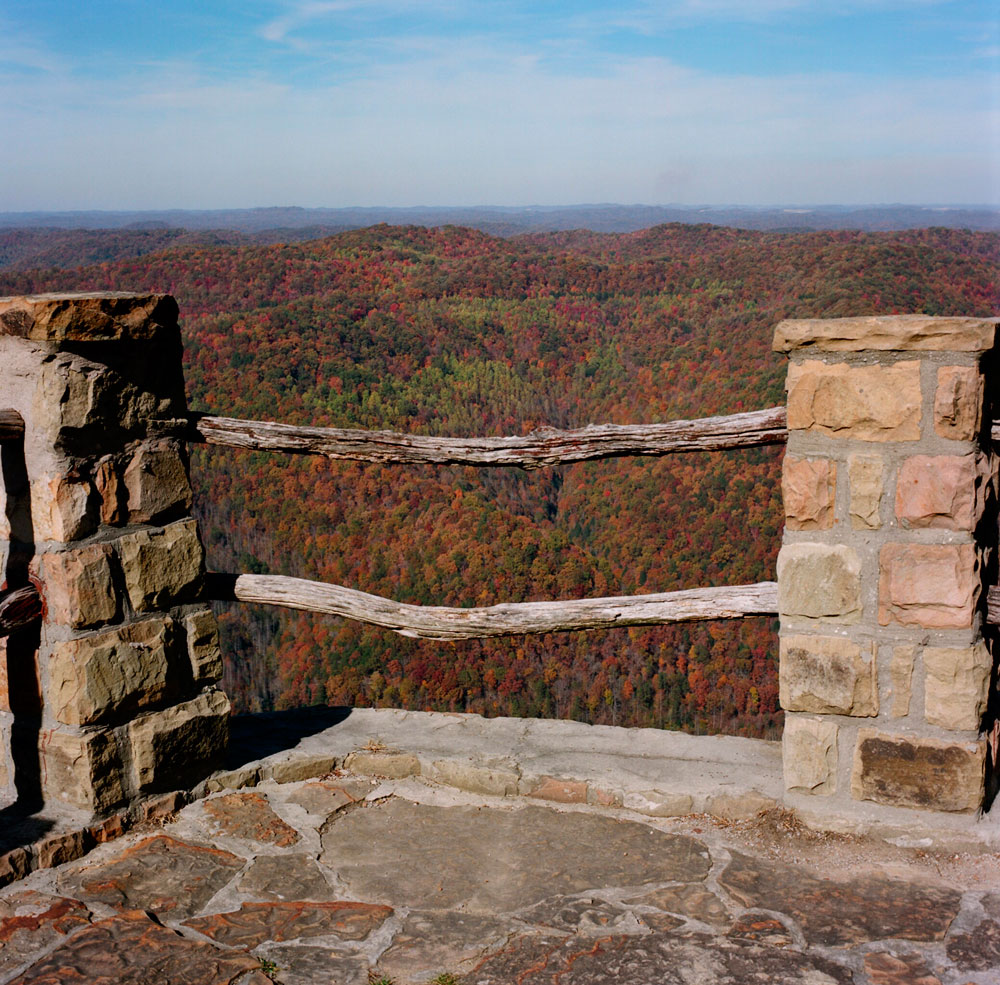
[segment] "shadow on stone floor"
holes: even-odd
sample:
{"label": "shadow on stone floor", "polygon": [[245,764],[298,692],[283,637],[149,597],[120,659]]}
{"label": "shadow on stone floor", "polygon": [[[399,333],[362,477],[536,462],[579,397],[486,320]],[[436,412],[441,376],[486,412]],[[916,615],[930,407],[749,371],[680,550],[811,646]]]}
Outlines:
{"label": "shadow on stone floor", "polygon": [[349,707],[315,707],[235,716],[230,721],[230,739],[226,765],[226,769],[235,769],[279,752],[292,749],[303,739],[339,724],[347,719],[353,710]]}

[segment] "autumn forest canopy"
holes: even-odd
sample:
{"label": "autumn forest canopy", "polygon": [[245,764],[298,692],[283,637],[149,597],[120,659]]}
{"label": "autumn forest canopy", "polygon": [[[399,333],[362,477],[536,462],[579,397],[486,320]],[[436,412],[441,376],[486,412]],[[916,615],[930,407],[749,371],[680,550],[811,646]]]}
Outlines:
{"label": "autumn forest canopy", "polygon": [[[769,349],[773,325],[782,318],[915,312],[991,316],[1000,306],[997,272],[1000,235],[941,228],[892,233],[838,231],[786,234],[673,224],[631,233],[558,232],[502,239],[469,229],[377,226],[294,244],[178,245],[143,253],[116,231],[114,260],[70,269],[0,270],[0,294],[97,289],[169,292],[180,302],[190,407],[225,416],[446,435],[517,435],[538,426],[575,427],[593,422],[644,423],[753,410],[783,403],[784,360]],[[772,579],[781,532],[780,448],[650,459],[630,458],[535,471],[368,465],[200,447],[191,450],[197,511],[212,570],[288,574],[333,582],[411,603],[457,605],[655,592]],[[448,643],[414,640],[334,618],[234,605],[220,608],[227,690],[240,711],[322,704],[397,706],[769,736],[778,735],[775,621],[763,619]]]}

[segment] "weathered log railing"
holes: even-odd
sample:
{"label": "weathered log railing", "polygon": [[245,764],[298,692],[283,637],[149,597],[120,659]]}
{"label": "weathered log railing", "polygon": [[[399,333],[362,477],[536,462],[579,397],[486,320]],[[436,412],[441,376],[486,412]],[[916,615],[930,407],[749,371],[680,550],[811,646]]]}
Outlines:
{"label": "weathered log railing", "polygon": [[[419,464],[540,467],[626,455],[656,456],[682,452],[720,450],[786,443],[786,409],[776,407],[740,414],[646,425],[593,425],[569,431],[543,427],[523,436],[479,438],[448,438],[383,431],[303,427],[198,414],[191,415],[190,441],[250,449],[321,455],[330,458],[389,464]],[[446,640],[734,618],[777,614],[777,583],[695,589],[647,595],[504,604],[475,608],[409,605],[342,586],[282,576],[213,574],[207,579],[207,598],[261,603],[336,615],[387,628],[404,636]],[[36,588],[29,586],[0,594],[0,638],[39,619],[41,604]],[[16,412],[0,409],[0,441],[22,439],[25,423]],[[988,623],[1000,624],[1000,588],[989,589],[986,616]],[[992,440],[1000,442],[1000,421],[991,427]]]}
{"label": "weathered log railing", "polygon": [[19,413],[13,410],[0,408],[0,442],[7,440],[17,440],[23,437],[24,433],[24,423],[23,419]]}
{"label": "weathered log railing", "polygon": [[391,464],[436,464],[486,466],[517,466],[528,469],[617,456],[646,455],[654,456],[680,452],[721,450],[784,443],[787,439],[786,408],[776,407],[763,410],[694,420],[680,420],[648,425],[592,425],[568,431],[542,427],[522,436],[474,438],[450,438],[392,432],[294,426],[203,415],[193,415],[190,440],[256,450],[269,450],[321,455],[329,458]]}
{"label": "weathered log railing", "polygon": [[41,617],[42,605],[37,589],[31,585],[0,593],[0,639],[31,625]]}
{"label": "weathered log railing", "polygon": [[341,586],[288,577],[269,575],[212,576],[209,580],[209,592],[213,597],[269,604],[336,615],[387,628],[403,636],[443,640],[469,639],[521,634],[660,624],[772,614],[777,613],[777,585],[774,581],[735,587],[717,587],[635,596],[502,604],[476,608],[462,608],[405,604]]}
{"label": "weathered log railing", "polygon": [[[447,438],[382,431],[300,427],[203,415],[193,415],[191,440],[250,449],[304,453],[374,463],[492,466],[517,466],[527,469],[626,455],[662,455],[680,452],[719,450],[783,443],[787,440],[786,412],[784,406],[734,415],[647,425],[593,425],[568,431],[542,427],[524,436],[484,438]],[[216,599],[233,599],[332,614],[387,628],[404,636],[448,640],[680,622],[777,614],[777,586],[771,582],[735,587],[710,588],[637,596],[504,604],[475,608],[409,605],[341,586],[281,576],[261,575],[215,576],[209,578],[209,595]]]}

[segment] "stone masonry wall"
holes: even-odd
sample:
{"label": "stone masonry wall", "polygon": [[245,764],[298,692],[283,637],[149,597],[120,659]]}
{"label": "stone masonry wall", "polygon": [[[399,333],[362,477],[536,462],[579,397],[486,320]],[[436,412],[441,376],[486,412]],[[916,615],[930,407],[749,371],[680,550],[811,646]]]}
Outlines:
{"label": "stone masonry wall", "polygon": [[38,587],[45,608],[41,629],[0,640],[0,781],[10,800],[16,773],[18,795],[65,802],[101,814],[148,793],[194,784],[217,765],[227,742],[229,702],[216,685],[222,670],[214,615],[198,598],[204,577],[203,551],[193,519],[184,435],[186,415],[177,309],[172,297],[111,294],[0,298],[0,406],[16,409],[26,421],[23,449],[5,442],[0,500],[0,587],[17,587],[28,579]]}
{"label": "stone masonry wall", "polygon": [[993,320],[902,316],[781,322],[775,330],[774,349],[791,354],[787,380],[789,439],[781,476],[786,526],[778,563],[780,630],[779,686],[786,719],[782,757],[789,805],[840,810],[864,800],[889,807],[972,813],[983,807],[989,750],[982,732],[991,690],[995,685],[993,629],[984,625],[986,585],[996,583],[997,467],[988,434],[993,412],[987,396],[999,383],[992,355],[996,325]]}

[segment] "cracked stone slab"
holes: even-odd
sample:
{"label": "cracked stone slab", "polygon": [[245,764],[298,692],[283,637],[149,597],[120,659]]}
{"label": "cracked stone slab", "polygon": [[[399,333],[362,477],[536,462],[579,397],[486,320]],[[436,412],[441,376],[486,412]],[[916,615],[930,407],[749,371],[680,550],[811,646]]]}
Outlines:
{"label": "cracked stone slab", "polygon": [[961,906],[961,893],[879,876],[863,875],[844,883],[818,878],[800,869],[771,860],[756,859],[734,851],[730,862],[719,879],[720,885],[746,907],[778,911],[796,920],[810,944],[843,945],[890,938],[929,941],[942,939]]}
{"label": "cracked stone slab", "polygon": [[286,903],[243,903],[239,910],[196,917],[184,921],[183,925],[227,946],[253,948],[267,941],[281,942],[289,940],[331,936],[344,940],[358,941],[366,938],[392,915],[393,909],[388,906],[347,901],[327,902],[298,901]]}
{"label": "cracked stone slab", "polygon": [[[655,890],[645,895],[627,900],[627,903],[656,907],[667,912],[700,921],[713,927],[721,929],[730,925],[731,917],[723,901],[714,893],[700,884],[688,884]],[[644,913],[643,917],[648,923],[651,915]]]}
{"label": "cracked stone slab", "polygon": [[434,807],[394,798],[369,808],[335,816],[322,828],[322,862],[335,871],[352,896],[419,908],[442,909],[460,907],[469,912],[501,912],[523,909],[555,894],[573,894],[601,888],[704,879],[711,865],[707,847],[696,839],[662,832],[637,823],[596,814],[574,812],[560,813],[541,806],[510,811],[484,810],[473,807]]}
{"label": "cracked stone slab", "polygon": [[394,937],[392,944],[379,958],[376,973],[403,982],[428,980],[445,973],[456,975],[467,973],[488,954],[507,942],[514,934],[511,923],[505,920],[452,911],[411,911]]}
{"label": "cracked stone slab", "polygon": [[273,856],[260,856],[253,861],[238,885],[239,891],[257,900],[282,902],[300,900],[331,901],[334,894],[318,864],[311,856],[300,854]]}
{"label": "cracked stone slab", "polygon": [[58,882],[63,892],[122,909],[144,909],[176,919],[184,919],[199,911],[245,865],[245,860],[227,851],[180,841],[166,835],[158,835],[143,840],[109,861],[80,866],[62,876]]}
{"label": "cracked stone slab", "polygon": [[552,930],[591,936],[606,936],[613,934],[647,933],[649,929],[641,917],[632,912],[599,899],[589,897],[571,898],[559,895],[545,900],[517,914],[518,920]]}
{"label": "cracked stone slab", "polygon": [[276,814],[264,796],[256,792],[226,794],[204,801],[203,806],[206,818],[216,831],[248,841],[287,847],[301,840],[299,833]]}
{"label": "cracked stone slab", "polygon": [[32,890],[22,890],[0,899],[0,975],[9,972],[25,963],[71,933],[90,923],[91,913],[87,906],[79,901]]}
{"label": "cracked stone slab", "polygon": [[941,985],[940,979],[933,975],[922,957],[917,954],[896,954],[892,952],[872,952],[864,956],[864,967],[873,985]]}
{"label": "cracked stone slab", "polygon": [[365,778],[360,779],[347,778],[308,782],[295,792],[287,797],[287,802],[296,804],[312,814],[328,816],[333,814],[350,804],[363,800],[373,789],[372,780]]}
{"label": "cracked stone slab", "polygon": [[949,958],[961,971],[996,971],[1000,980],[1000,924],[992,920],[982,921],[970,934],[956,934],[947,941],[946,950]]}
{"label": "cracked stone slab", "polygon": [[274,973],[274,981],[284,985],[366,985],[368,978],[369,963],[362,955],[325,947],[291,945],[287,946],[269,946],[260,950],[265,956],[276,965],[278,971]]}
{"label": "cracked stone slab", "polygon": [[[162,985],[231,985],[250,972],[259,971],[259,960],[245,954],[221,951],[209,944],[190,940],[156,922],[146,912],[130,911],[92,925],[76,934],[26,970],[10,985]],[[259,975],[250,980],[259,985],[267,980]]]}
{"label": "cracked stone slab", "polygon": [[783,985],[850,985],[854,978],[849,970],[829,960],[790,949],[768,947],[758,943],[703,935],[675,936],[662,933],[638,937],[577,938],[523,937],[483,962],[468,979],[476,985],[552,985],[622,985],[626,983],[666,985],[742,985],[779,982]]}

